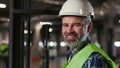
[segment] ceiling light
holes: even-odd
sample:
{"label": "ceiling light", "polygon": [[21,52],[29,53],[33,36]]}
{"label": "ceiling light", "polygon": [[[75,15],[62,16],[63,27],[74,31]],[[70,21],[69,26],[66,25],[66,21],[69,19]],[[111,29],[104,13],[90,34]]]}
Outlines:
{"label": "ceiling light", "polygon": [[52,25],[52,22],[41,22],[40,20],[40,25]]}
{"label": "ceiling light", "polygon": [[54,30],[51,28],[49,28],[49,32],[52,32]]}
{"label": "ceiling light", "polygon": [[102,16],[104,15],[104,11],[102,9],[100,12],[101,17]]}
{"label": "ceiling light", "polygon": [[66,43],[62,41],[61,43],[60,41],[60,46],[63,47],[65,47],[67,44]]}
{"label": "ceiling light", "polygon": [[28,34],[28,30],[24,30],[24,34]]}
{"label": "ceiling light", "polygon": [[115,41],[114,44],[116,47],[120,47],[120,41]]}
{"label": "ceiling light", "polygon": [[7,7],[6,4],[4,4],[0,3],[0,8],[6,8]]}
{"label": "ceiling light", "polygon": [[43,48],[44,46],[44,45],[40,40],[39,44],[38,42],[39,48]]}
{"label": "ceiling light", "polygon": [[56,47],[57,45],[57,43],[52,41],[51,41],[48,43],[50,47]]}
{"label": "ceiling light", "polygon": [[54,42],[49,42],[49,46],[53,47],[54,46]]}

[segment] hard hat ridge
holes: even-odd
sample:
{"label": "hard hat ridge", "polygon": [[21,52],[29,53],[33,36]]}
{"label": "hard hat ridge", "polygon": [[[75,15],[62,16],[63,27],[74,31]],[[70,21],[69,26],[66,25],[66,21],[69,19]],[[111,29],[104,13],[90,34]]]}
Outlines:
{"label": "hard hat ridge", "polygon": [[88,2],[90,1],[84,0],[67,0],[63,5],[59,13],[59,16],[71,15],[78,16],[89,17],[94,16],[94,13],[92,5]]}

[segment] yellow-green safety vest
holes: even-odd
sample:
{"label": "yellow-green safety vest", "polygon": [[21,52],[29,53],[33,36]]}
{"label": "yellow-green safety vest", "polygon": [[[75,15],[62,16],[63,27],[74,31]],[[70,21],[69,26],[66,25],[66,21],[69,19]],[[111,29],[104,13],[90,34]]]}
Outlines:
{"label": "yellow-green safety vest", "polygon": [[81,50],[76,54],[72,57],[71,61],[64,64],[63,67],[64,68],[82,68],[82,67],[85,62],[93,52],[97,52],[101,54],[102,56],[103,54],[103,56],[108,62],[111,66],[112,68],[116,68],[116,63],[115,65],[114,61],[112,61],[108,55],[102,50],[95,45],[93,44],[88,44],[86,47]]}

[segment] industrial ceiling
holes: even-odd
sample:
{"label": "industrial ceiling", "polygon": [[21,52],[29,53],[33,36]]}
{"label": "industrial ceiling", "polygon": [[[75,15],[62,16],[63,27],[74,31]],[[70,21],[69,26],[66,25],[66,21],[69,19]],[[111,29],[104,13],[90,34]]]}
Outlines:
{"label": "industrial ceiling", "polygon": [[[115,16],[116,14],[120,14],[120,0],[89,0],[93,6],[94,7],[95,15],[95,20],[99,19],[102,20],[106,17],[111,16]],[[31,0],[31,9],[34,10],[42,10],[46,11],[49,10],[54,12],[55,11],[59,12],[60,9],[62,5],[65,1],[66,0]],[[0,22],[1,26],[0,27],[4,27],[3,24],[4,23],[8,22],[9,20],[9,9],[10,5],[9,7],[10,3],[10,0],[0,0],[0,3],[3,3],[7,5],[7,7],[5,8],[0,8]],[[32,16],[34,17],[30,20],[36,21],[34,20],[39,20],[47,16],[40,15],[37,16]],[[54,14],[53,15],[53,16],[52,15],[50,16],[48,16],[48,18],[51,17],[51,16],[54,17],[54,15],[57,15],[57,13],[56,13]],[[49,12],[48,13],[49,15]]]}

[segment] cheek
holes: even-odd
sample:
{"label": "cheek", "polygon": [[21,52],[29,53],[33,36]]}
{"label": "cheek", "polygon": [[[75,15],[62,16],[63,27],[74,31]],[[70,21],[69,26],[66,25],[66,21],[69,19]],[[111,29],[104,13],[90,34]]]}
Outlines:
{"label": "cheek", "polygon": [[83,33],[83,28],[78,28],[80,29],[75,29],[75,31],[78,35],[82,35],[80,34]]}
{"label": "cheek", "polygon": [[62,35],[64,35],[65,31],[66,30],[62,28]]}

